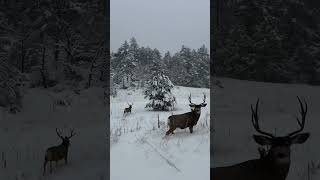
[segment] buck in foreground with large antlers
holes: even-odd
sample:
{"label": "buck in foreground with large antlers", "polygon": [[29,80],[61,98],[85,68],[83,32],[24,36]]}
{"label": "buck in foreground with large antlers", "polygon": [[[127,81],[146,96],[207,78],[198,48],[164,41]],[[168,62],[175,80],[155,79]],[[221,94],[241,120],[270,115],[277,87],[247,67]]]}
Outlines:
{"label": "buck in foreground with large antlers", "polygon": [[43,168],[44,168],[43,175],[45,174],[46,169],[46,165],[49,160],[50,164],[50,173],[52,173],[52,161],[55,161],[57,166],[58,161],[64,159],[66,165],[68,162],[68,151],[70,144],[70,138],[74,136],[75,134],[73,128],[70,132],[70,136],[61,136],[56,127],[56,132],[59,138],[61,138],[62,142],[60,145],[51,147],[46,150],[45,158]]}
{"label": "buck in foreground with large antlers", "polygon": [[258,122],[259,118],[257,113],[259,100],[259,98],[254,109],[251,104],[252,118],[252,123],[256,131],[263,135],[253,135],[254,140],[261,146],[268,145],[272,147],[267,151],[259,149],[260,155],[260,159],[251,160],[238,164],[232,166],[224,167],[211,168],[211,174],[214,180],[285,180],[288,174],[291,160],[290,159],[290,146],[293,144],[302,144],[309,138],[310,134],[308,133],[300,133],[304,128],[307,111],[307,105],[305,101],[304,102],[305,106],[304,107],[299,97],[298,98],[300,104],[301,112],[301,121],[297,117],[297,121],[300,127],[298,130],[288,134],[288,135],[281,137],[276,137],[269,133],[265,132],[261,130]]}
{"label": "buck in foreground with large antlers", "polygon": [[174,134],[174,130],[177,128],[184,129],[188,127],[190,131],[190,133],[193,133],[193,125],[194,127],[197,123],[199,119],[201,112],[201,108],[206,106],[207,105],[205,102],[206,96],[204,93],[203,102],[204,103],[199,104],[195,104],[191,102],[191,93],[189,96],[189,100],[190,104],[189,105],[191,108],[191,112],[183,113],[185,114],[172,115],[168,117],[168,123],[169,129],[166,133],[166,135],[169,135],[170,133]]}

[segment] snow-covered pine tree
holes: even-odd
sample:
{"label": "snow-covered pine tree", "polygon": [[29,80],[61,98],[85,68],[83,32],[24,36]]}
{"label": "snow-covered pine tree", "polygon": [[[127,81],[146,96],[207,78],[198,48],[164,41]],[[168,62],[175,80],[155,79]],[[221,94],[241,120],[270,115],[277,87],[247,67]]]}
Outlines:
{"label": "snow-covered pine tree", "polygon": [[1,61],[0,62],[0,107],[2,107],[7,108],[10,113],[16,113],[21,111],[22,107],[22,100],[23,96],[22,91],[22,87],[27,78],[23,76],[23,75],[16,67],[12,66],[11,67],[8,63]]}
{"label": "snow-covered pine tree", "polygon": [[172,88],[173,90],[174,86],[170,80],[163,72],[159,73],[155,76],[153,78],[149,83],[147,88],[145,91],[145,98],[149,98],[147,99],[151,100],[147,103],[146,108],[153,108],[153,110],[157,110],[164,111],[168,110],[173,107],[174,107],[175,102],[176,104],[175,98],[172,93]]}

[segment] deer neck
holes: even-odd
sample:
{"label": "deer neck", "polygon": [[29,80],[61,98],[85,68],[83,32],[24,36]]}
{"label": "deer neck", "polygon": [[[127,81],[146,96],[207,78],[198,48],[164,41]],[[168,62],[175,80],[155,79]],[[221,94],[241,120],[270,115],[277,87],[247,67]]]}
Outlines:
{"label": "deer neck", "polygon": [[270,171],[270,174],[274,174],[277,177],[281,177],[279,178],[285,180],[287,176],[290,168],[290,160],[286,163],[275,163],[275,161],[269,156],[271,155],[268,155],[264,158],[260,160],[267,166],[264,167],[268,170],[266,171]]}
{"label": "deer neck", "polygon": [[69,150],[68,149],[69,146],[63,143],[61,143],[60,146],[64,148],[65,150]]}
{"label": "deer neck", "polygon": [[198,119],[199,119],[199,118],[201,114],[201,112],[197,113],[196,111],[193,111],[191,112],[192,116],[193,116]]}

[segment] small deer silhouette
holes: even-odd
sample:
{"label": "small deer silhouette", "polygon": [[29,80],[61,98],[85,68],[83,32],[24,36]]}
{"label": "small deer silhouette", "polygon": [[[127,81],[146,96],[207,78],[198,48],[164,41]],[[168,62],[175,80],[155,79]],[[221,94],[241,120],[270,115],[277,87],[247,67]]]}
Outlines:
{"label": "small deer silhouette", "polygon": [[128,113],[131,113],[132,108],[133,104],[132,102],[132,104],[126,103],[130,106],[129,107],[124,109],[124,115]]}

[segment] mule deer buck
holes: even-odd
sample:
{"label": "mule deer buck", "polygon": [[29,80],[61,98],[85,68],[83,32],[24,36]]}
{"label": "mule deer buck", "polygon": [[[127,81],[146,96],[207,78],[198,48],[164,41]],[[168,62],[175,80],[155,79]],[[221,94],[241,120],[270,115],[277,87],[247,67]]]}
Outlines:
{"label": "mule deer buck", "polygon": [[298,96],[301,110],[301,120],[297,119],[299,129],[286,135],[287,136],[277,137],[270,133],[261,130],[258,121],[259,121],[258,112],[257,114],[259,98],[254,109],[251,104],[252,118],[252,124],[256,131],[263,135],[253,135],[255,142],[263,146],[267,145],[271,148],[268,150],[259,149],[260,158],[246,161],[232,166],[224,167],[218,167],[211,169],[211,174],[213,175],[213,179],[220,180],[285,180],[288,174],[290,166],[290,156],[291,152],[290,147],[293,144],[302,144],[309,138],[310,134],[308,133],[299,133],[304,129],[307,111],[307,105],[304,100],[304,106]]}
{"label": "mule deer buck", "polygon": [[199,119],[201,112],[201,108],[206,106],[207,105],[205,102],[206,96],[204,93],[203,102],[200,104],[195,104],[191,102],[191,93],[188,98],[190,103],[189,105],[191,108],[191,112],[183,113],[185,114],[172,115],[168,117],[168,123],[169,129],[166,133],[166,135],[173,134],[174,134],[174,130],[177,128],[184,129],[188,127],[190,131],[190,133],[193,133],[193,125],[194,127],[197,123]]}
{"label": "mule deer buck", "polygon": [[132,114],[131,113],[131,109],[132,111],[133,102],[132,104],[126,103],[130,106],[129,107],[124,109],[124,115],[128,113]]}
{"label": "mule deer buck", "polygon": [[57,167],[57,165],[58,161],[64,159],[66,165],[68,162],[68,149],[70,145],[70,138],[74,136],[75,134],[73,129],[71,130],[70,131],[70,136],[64,136],[64,137],[59,133],[57,128],[56,127],[56,132],[59,138],[61,138],[62,142],[60,145],[51,147],[46,150],[45,158],[43,168],[44,168],[43,175],[45,174],[46,169],[46,165],[49,160],[50,164],[50,173],[52,173],[52,161],[55,161]]}

